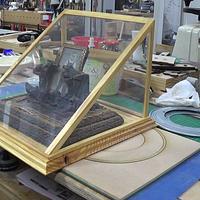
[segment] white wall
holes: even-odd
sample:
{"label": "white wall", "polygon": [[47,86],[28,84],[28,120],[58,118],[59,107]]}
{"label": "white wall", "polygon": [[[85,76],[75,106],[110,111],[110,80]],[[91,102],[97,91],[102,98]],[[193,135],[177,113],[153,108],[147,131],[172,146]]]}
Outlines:
{"label": "white wall", "polygon": [[155,33],[156,43],[158,44],[162,43],[162,38],[167,34],[169,34],[173,32],[177,32],[178,28],[181,24],[182,3],[182,1],[184,0],[154,0],[155,6],[154,13],[154,17],[156,21],[156,26]]}
{"label": "white wall", "polygon": [[182,4],[183,0],[165,0],[164,18],[164,23],[163,34],[169,34],[171,32],[177,32],[178,28],[181,24],[181,18],[182,8]]}
{"label": "white wall", "polygon": [[165,3],[163,2],[166,0],[154,0],[154,10],[155,26],[155,36],[154,43],[157,44],[161,44],[162,42],[163,25],[164,16],[163,12],[164,14],[164,7]]}

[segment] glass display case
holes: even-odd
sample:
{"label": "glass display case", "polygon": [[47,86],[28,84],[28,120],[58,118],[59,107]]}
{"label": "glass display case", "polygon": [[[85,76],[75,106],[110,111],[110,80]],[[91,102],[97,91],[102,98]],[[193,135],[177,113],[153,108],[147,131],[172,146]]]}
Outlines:
{"label": "glass display case", "polygon": [[[5,149],[43,174],[48,174],[99,151],[111,146],[152,128],[156,125],[148,116],[148,110],[152,56],[154,23],[153,19],[112,14],[93,12],[64,10],[57,18],[31,45],[0,79],[0,145]],[[140,90],[136,90],[132,79],[123,76],[123,68],[134,61],[139,53],[142,58],[142,63],[146,72],[145,82],[137,84],[143,86]],[[126,100],[135,96],[142,106],[138,114],[126,108]]]}

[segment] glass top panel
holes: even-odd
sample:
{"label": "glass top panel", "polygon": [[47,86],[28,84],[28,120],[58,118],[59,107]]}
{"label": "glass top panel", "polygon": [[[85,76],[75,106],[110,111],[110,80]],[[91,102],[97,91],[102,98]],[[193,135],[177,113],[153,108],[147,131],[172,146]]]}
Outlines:
{"label": "glass top panel", "polygon": [[[15,70],[5,79],[1,86],[0,91],[1,96],[0,105],[0,120],[4,128],[8,130],[11,128],[20,133],[40,143],[46,147],[48,147],[93,90],[103,78],[113,64],[124,50],[138,33],[143,26],[143,24],[128,22],[118,20],[100,19],[81,16],[72,16],[65,15],[59,20],[58,20],[48,32],[31,51],[19,64]],[[74,131],[73,135],[87,131],[86,126],[91,126],[94,118],[98,118],[98,112],[101,112],[101,117],[104,116],[105,109],[96,102],[89,112],[92,115],[86,115],[79,125]],[[5,58],[13,64],[20,56],[18,55],[10,55]],[[64,145],[67,146],[81,139],[74,137],[69,142]],[[118,87],[119,77],[116,82],[112,82],[113,88]],[[92,127],[96,129],[95,134],[102,132],[102,128]],[[90,136],[85,135],[83,139]],[[109,118],[110,114],[105,115]],[[117,122],[116,126],[120,125]]]}

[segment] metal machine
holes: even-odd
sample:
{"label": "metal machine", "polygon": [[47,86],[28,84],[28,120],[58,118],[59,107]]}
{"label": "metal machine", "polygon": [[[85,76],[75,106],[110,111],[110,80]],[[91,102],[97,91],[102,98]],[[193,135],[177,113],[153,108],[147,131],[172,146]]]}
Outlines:
{"label": "metal machine", "polygon": [[185,4],[186,6],[187,7],[183,8],[183,12],[188,13],[190,13],[198,16],[198,23],[196,24],[188,25],[184,25],[180,27],[179,27],[175,45],[174,48],[173,53],[172,55],[178,58],[184,59],[184,60],[197,63],[200,63],[200,8],[190,8],[189,6],[191,1],[194,1],[192,0],[185,0]]}

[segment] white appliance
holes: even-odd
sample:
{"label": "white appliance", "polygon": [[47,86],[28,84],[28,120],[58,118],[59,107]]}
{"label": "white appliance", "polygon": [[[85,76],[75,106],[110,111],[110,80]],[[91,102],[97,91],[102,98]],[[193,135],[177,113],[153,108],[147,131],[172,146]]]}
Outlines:
{"label": "white appliance", "polygon": [[192,62],[200,62],[200,24],[195,24],[197,25],[184,25],[180,27],[179,27],[175,45],[174,48],[173,53],[172,55],[178,58],[179,58]]}

